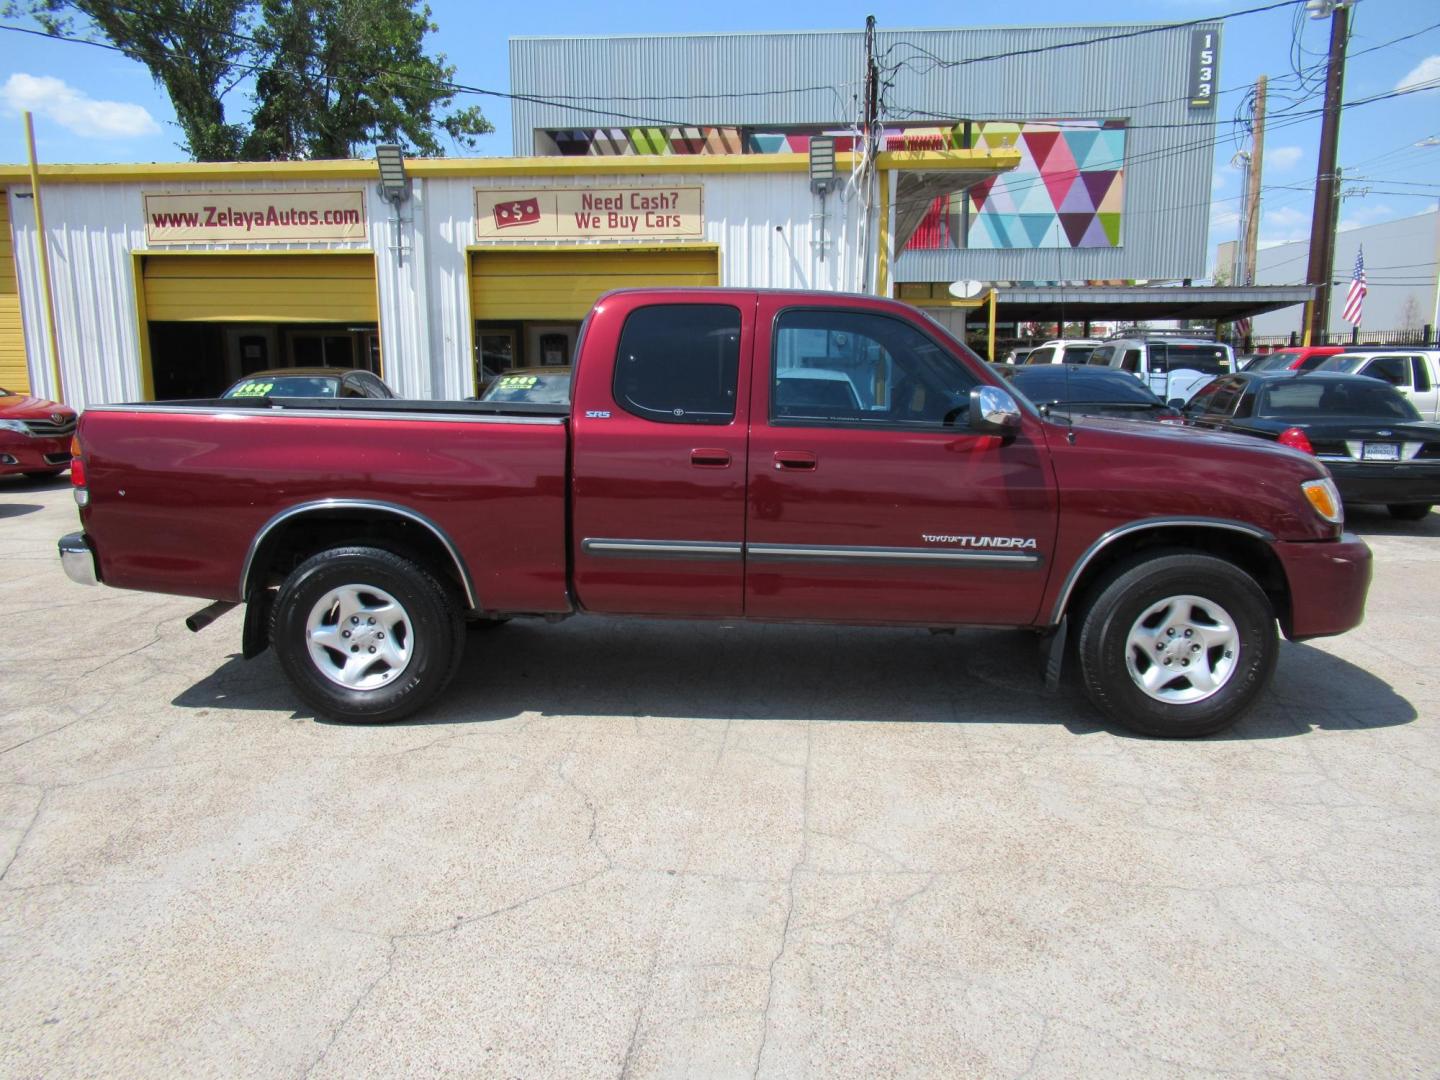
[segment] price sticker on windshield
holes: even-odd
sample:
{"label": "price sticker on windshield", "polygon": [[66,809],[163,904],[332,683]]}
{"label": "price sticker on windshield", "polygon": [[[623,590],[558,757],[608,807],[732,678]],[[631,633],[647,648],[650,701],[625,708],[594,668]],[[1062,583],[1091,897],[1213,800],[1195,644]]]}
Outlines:
{"label": "price sticker on windshield", "polygon": [[262,397],[268,395],[274,388],[274,382],[250,382],[240,385],[231,392],[230,397]]}
{"label": "price sticker on windshield", "polygon": [[499,385],[501,389],[510,390],[527,390],[533,388],[539,381],[537,376],[530,375],[528,376],[510,375],[501,377]]}

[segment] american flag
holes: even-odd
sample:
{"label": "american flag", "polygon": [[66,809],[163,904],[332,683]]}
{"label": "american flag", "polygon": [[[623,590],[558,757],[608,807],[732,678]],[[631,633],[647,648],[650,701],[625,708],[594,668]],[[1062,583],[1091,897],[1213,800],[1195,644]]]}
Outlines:
{"label": "american flag", "polygon": [[1368,292],[1363,257],[1363,246],[1358,250],[1354,268],[1342,315],[1343,319],[1354,326],[1359,326],[1362,319],[1364,299]]}

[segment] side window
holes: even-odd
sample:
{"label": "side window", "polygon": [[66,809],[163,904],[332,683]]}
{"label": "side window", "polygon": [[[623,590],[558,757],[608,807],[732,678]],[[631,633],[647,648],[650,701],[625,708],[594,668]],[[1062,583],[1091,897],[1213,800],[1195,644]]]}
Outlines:
{"label": "side window", "polygon": [[362,398],[367,396],[362,386],[357,379],[347,377],[342,379],[339,397],[344,398]]}
{"label": "side window", "polygon": [[1141,366],[1141,351],[1138,349],[1127,349],[1124,354],[1121,365],[1122,370],[1133,373],[1139,373]]}
{"label": "side window", "polygon": [[640,418],[659,423],[724,425],[734,419],[739,364],[740,314],[735,307],[712,304],[679,304],[642,307],[629,314],[621,334],[613,381],[614,398],[622,409]]}
{"label": "side window", "polygon": [[1109,366],[1112,359],[1116,351],[1114,346],[1105,345],[1096,348],[1089,357],[1089,365],[1100,366]]}
{"label": "side window", "polygon": [[770,420],[780,423],[806,425],[848,424],[935,427],[964,422],[974,379],[955,357],[915,327],[897,318],[858,312],[822,309],[786,311],[777,319],[772,356]]}
{"label": "side window", "polygon": [[1034,364],[1048,364],[1052,363],[1054,359],[1055,351],[1053,347],[1034,349],[1029,355],[1025,362],[1027,365]]}
{"label": "side window", "polygon": [[1362,374],[1378,379],[1396,387],[1410,387],[1410,369],[1409,358],[1400,356],[1383,356],[1375,359],[1363,369]]}
{"label": "side window", "polygon": [[1213,380],[1194,394],[1183,410],[1187,416],[1194,417],[1215,414],[1215,399],[1223,384],[1221,380]]}
{"label": "side window", "polygon": [[1234,411],[1235,418],[1241,419],[1253,416],[1257,394],[1254,382],[1248,385],[1241,383],[1239,388],[1240,396],[1238,407]]}
{"label": "side window", "polygon": [[1206,408],[1206,414],[1218,417],[1228,417],[1234,410],[1243,390],[1243,384],[1240,380],[1230,379],[1222,379],[1214,381],[1215,392],[1209,399]]}
{"label": "side window", "polygon": [[1153,373],[1163,373],[1169,371],[1167,349],[1165,342],[1152,342],[1148,344],[1149,358],[1149,371]]}
{"label": "side window", "polygon": [[1414,389],[1418,392],[1429,391],[1432,387],[1426,360],[1423,356],[1412,356],[1410,360],[1412,367]]}

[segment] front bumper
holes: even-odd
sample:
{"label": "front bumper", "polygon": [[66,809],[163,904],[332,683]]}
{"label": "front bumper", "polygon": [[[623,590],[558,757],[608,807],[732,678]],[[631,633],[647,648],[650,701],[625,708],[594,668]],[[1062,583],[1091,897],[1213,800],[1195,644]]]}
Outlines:
{"label": "front bumper", "polygon": [[1274,548],[1282,563],[1289,587],[1290,611],[1280,620],[1286,637],[1296,641],[1343,633],[1361,625],[1372,571],[1372,554],[1366,543],[1354,534],[1346,533],[1338,540],[1310,542],[1276,542]]}
{"label": "front bumper", "polygon": [[1440,466],[1434,463],[1348,464],[1325,460],[1343,500],[1348,503],[1418,504],[1423,503],[1440,503]]}
{"label": "front bumper", "polygon": [[69,436],[37,437],[9,432],[0,433],[0,475],[17,473],[44,472],[68,468],[71,458]]}
{"label": "front bumper", "polygon": [[70,579],[78,584],[89,585],[99,584],[99,577],[93,550],[84,532],[76,532],[64,535],[58,543],[59,553],[65,572]]}

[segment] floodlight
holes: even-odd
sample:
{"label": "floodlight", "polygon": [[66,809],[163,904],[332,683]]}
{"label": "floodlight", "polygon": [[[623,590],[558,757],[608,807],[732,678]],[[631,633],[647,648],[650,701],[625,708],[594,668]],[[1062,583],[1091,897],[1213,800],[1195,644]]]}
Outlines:
{"label": "floodlight", "polygon": [[380,196],[386,201],[396,205],[409,199],[411,188],[410,179],[407,174],[402,147],[397,144],[376,144],[375,155],[380,177],[378,188]]}
{"label": "floodlight", "polygon": [[833,189],[836,177],[835,164],[835,141],[833,137],[825,136],[815,136],[810,139],[809,148],[809,170],[810,184],[812,192],[823,196]]}

